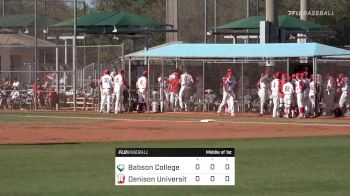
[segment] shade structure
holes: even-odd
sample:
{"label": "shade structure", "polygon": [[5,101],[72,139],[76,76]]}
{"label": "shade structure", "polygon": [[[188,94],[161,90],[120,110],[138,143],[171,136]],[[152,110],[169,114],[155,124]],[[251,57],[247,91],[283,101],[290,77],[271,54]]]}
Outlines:
{"label": "shade structure", "polygon": [[335,56],[350,55],[350,51],[335,47],[317,43],[279,43],[257,44],[194,44],[174,43],[146,51],[142,51],[130,54],[125,56],[130,58],[137,57],[141,57],[160,58],[164,57],[169,58],[191,58],[206,59],[211,58],[215,59],[224,58],[278,58],[301,57],[312,57]]}
{"label": "shade structure", "polygon": [[[34,27],[34,22],[35,20],[34,15],[5,15],[7,16],[0,17],[0,28],[13,28]],[[37,17],[37,26],[40,27],[47,27],[57,23],[57,21],[47,16],[43,16],[39,15]]]}
{"label": "shade structure", "polygon": [[[317,31],[324,30],[327,28],[323,26],[312,22],[300,20],[300,19],[290,16],[284,15],[280,15],[282,16],[278,16],[279,29],[280,28],[287,29],[300,30],[304,30]],[[259,29],[260,25],[260,21],[265,21],[266,17],[264,16],[253,16],[251,17],[239,20],[233,21],[229,23],[218,26],[217,29]]]}
{"label": "shade structure", "polygon": [[[101,12],[97,13],[94,13],[78,17],[77,20],[77,27],[83,28],[106,27],[153,27],[164,26],[165,24],[153,19],[128,12]],[[73,26],[73,18],[65,21],[52,25],[52,27],[69,27]]]}

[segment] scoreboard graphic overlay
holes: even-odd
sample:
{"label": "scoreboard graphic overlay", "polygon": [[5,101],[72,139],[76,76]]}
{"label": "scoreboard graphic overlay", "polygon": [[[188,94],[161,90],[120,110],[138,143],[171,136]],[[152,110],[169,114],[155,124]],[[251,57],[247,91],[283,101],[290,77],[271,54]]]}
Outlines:
{"label": "scoreboard graphic overlay", "polygon": [[234,148],[116,148],[115,165],[115,185],[119,186],[134,185],[226,185],[231,186],[235,185],[235,153]]}

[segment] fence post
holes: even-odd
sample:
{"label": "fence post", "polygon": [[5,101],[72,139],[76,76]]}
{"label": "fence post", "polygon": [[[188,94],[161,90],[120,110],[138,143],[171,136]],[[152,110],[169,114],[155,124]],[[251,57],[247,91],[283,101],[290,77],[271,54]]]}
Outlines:
{"label": "fence post", "polygon": [[58,47],[56,47],[56,90],[58,98],[56,105],[56,110],[59,110],[60,94],[59,89],[59,65],[58,56],[59,54]]}

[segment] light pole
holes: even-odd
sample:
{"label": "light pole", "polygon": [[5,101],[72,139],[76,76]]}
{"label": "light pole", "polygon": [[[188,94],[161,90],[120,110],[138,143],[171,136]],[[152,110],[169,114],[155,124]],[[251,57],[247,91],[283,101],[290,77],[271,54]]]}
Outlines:
{"label": "light pole", "polygon": [[[37,0],[35,0],[34,5],[34,33],[35,41],[34,62],[34,76],[35,80],[34,85],[35,83],[35,88],[37,88],[37,82],[38,84],[37,77],[37,40],[38,42],[37,37]],[[36,94],[36,89],[34,92],[34,106],[35,104],[34,108],[37,109],[37,106],[38,102]]]}
{"label": "light pole", "polygon": [[76,47],[77,29],[77,0],[74,0],[74,19],[73,36],[73,55],[72,59],[73,73],[73,79],[72,83],[73,87],[73,108],[75,112],[76,110]]}
{"label": "light pole", "polygon": [[207,43],[207,0],[204,0],[204,43]]}

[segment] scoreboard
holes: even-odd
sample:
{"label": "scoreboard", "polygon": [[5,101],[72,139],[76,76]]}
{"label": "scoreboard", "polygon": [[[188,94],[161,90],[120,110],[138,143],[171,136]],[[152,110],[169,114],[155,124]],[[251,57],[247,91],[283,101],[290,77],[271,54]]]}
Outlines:
{"label": "scoreboard", "polygon": [[230,186],[235,185],[235,157],[234,148],[116,148],[115,165],[115,185],[119,186],[134,185],[226,185]]}

